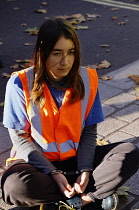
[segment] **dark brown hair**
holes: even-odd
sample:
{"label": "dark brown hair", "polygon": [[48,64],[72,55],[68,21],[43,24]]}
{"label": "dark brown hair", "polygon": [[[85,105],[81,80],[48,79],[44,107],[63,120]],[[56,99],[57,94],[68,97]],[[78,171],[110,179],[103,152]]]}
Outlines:
{"label": "dark brown hair", "polygon": [[72,25],[67,20],[58,18],[54,19],[52,19],[48,18],[43,24],[40,29],[39,31],[37,40],[33,56],[35,68],[35,77],[32,90],[32,96],[33,102],[37,105],[41,107],[43,107],[44,103],[45,103],[45,99],[43,95],[44,83],[45,82],[44,73],[46,70],[46,68],[45,64],[47,59],[54,47],[56,43],[61,36],[62,36],[73,41],[75,48],[75,59],[72,68],[67,76],[67,80],[68,86],[69,84],[72,89],[72,95],[70,99],[70,103],[73,103],[84,98],[84,85],[82,80],[79,74],[80,60],[80,45],[78,37],[76,32]]}

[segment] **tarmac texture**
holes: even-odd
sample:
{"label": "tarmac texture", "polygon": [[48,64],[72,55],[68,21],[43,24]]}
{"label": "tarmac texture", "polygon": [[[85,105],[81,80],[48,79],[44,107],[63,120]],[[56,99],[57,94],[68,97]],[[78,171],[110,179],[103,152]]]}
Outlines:
{"label": "tarmac texture", "polygon": [[[139,146],[139,93],[137,89],[135,89],[136,85],[137,85],[135,81],[128,77],[128,75],[138,75],[139,71],[139,60],[138,60],[124,67],[114,71],[108,74],[109,80],[105,80],[99,79],[99,89],[104,113],[105,117],[105,121],[101,122],[98,126],[98,139],[107,141],[109,143],[125,141],[126,142],[132,142],[138,146]],[[139,179],[139,171],[137,171],[135,175],[130,178],[124,185],[130,188],[128,197],[119,196],[120,200],[120,204],[118,210],[139,210],[139,192],[137,183]],[[0,124],[0,136],[1,134],[0,143],[1,144],[0,151],[0,174],[2,174],[5,168],[5,161],[9,156],[12,145],[6,128],[4,128],[2,122]],[[15,209],[15,208],[4,203],[2,199],[2,195],[0,193],[0,209],[5,210],[11,209]]]}

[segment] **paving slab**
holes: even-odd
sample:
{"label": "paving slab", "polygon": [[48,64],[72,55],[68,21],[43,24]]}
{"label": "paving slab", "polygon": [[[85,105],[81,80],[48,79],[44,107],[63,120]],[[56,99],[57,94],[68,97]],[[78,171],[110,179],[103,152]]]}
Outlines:
{"label": "paving slab", "polygon": [[138,119],[133,122],[132,122],[123,128],[121,128],[121,131],[123,131],[129,134],[133,135],[137,137],[139,137],[139,117]]}

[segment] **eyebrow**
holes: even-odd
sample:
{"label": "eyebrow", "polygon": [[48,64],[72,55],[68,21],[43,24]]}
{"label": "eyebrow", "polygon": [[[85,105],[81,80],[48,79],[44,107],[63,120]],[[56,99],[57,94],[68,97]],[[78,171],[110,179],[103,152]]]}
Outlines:
{"label": "eyebrow", "polygon": [[[63,51],[60,49],[54,49],[51,51]],[[75,50],[75,47],[74,47],[70,49],[68,50],[70,51]]]}

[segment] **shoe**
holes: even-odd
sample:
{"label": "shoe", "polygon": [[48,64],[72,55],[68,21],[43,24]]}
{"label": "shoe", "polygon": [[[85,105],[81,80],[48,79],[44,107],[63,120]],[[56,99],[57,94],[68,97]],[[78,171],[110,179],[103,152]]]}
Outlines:
{"label": "shoe", "polygon": [[119,200],[117,194],[113,194],[109,196],[102,200],[102,209],[107,210],[116,210],[118,206],[119,202]]}

